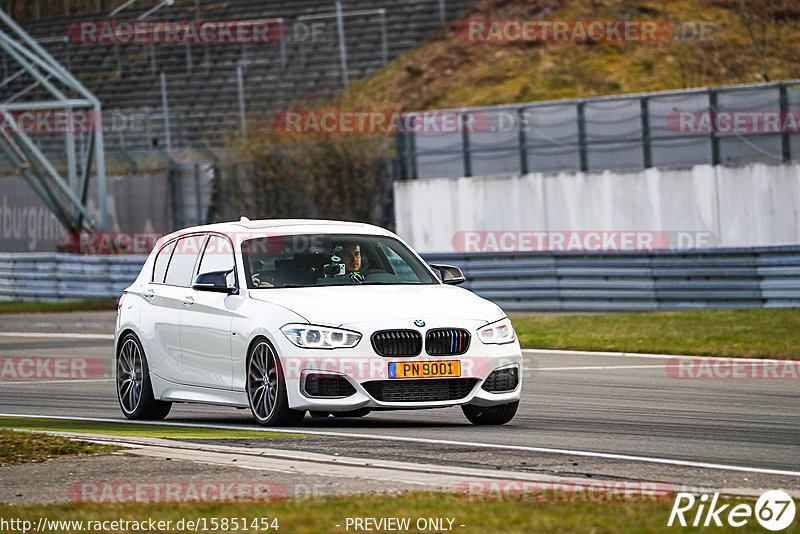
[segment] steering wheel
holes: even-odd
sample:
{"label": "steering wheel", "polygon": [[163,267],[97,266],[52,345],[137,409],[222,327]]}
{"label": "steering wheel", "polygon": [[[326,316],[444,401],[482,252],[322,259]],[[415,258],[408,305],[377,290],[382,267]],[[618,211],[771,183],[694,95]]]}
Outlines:
{"label": "steering wheel", "polygon": [[256,288],[275,287],[278,283],[274,276],[270,276],[257,272],[256,272],[251,275],[251,282]]}

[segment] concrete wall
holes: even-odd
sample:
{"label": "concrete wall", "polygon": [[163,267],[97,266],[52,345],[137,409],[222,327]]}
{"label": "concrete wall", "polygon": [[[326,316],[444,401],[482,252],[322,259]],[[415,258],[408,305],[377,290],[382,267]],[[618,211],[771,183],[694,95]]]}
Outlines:
{"label": "concrete wall", "polygon": [[394,183],[396,231],[420,252],[465,252],[454,245],[454,236],[460,232],[476,231],[553,232],[621,231],[660,232],[668,234],[671,248],[676,248],[679,231],[689,237],[681,245],[691,248],[692,236],[697,237],[699,247],[742,247],[800,243],[800,164],[788,165],[755,164],[737,167],[699,165],[688,169],[651,169],[629,172],[534,174],[518,176],[414,180]]}

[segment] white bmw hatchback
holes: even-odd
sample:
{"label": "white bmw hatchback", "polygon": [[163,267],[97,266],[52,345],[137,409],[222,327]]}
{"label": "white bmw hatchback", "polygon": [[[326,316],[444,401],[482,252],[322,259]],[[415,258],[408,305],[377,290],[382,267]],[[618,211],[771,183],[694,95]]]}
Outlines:
{"label": "white bmw hatchback", "polygon": [[521,349],[510,321],[498,306],[454,285],[465,280],[457,266],[428,265],[395,234],[372,225],[318,220],[283,220],[249,221],[243,221],[190,228],[163,237],[147,259],[138,277],[120,299],[116,328],[116,382],[119,405],[129,419],[160,419],[167,416],[173,402],[198,403],[248,408],[262,425],[285,426],[300,424],[308,410],[313,417],[366,415],[370,411],[460,406],[468,420],[476,424],[505,424],[514,417],[520,400],[522,362]]}

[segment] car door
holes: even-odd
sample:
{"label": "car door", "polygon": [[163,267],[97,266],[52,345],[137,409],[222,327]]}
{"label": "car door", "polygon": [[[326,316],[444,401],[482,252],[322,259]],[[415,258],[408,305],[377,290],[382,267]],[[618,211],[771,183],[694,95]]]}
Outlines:
{"label": "car door", "polygon": [[175,283],[178,278],[179,271],[189,262],[196,262],[197,250],[193,256],[186,257],[186,251],[193,247],[185,245],[189,239],[195,241],[205,239],[203,234],[193,237],[187,237],[167,243],[157,253],[150,281],[143,289],[142,296],[146,303],[143,308],[140,317],[141,340],[147,356],[150,372],[167,381],[178,383],[182,382],[182,361],[180,331],[180,322],[183,309],[182,299],[186,290]]}
{"label": "car door", "polygon": [[[184,307],[181,317],[181,340],[184,384],[222,389],[231,389],[233,378],[231,351],[231,326],[234,306],[241,297],[235,294],[195,290],[190,287],[185,291]],[[234,257],[231,243],[227,237],[217,234],[210,234],[200,257],[199,263],[193,277],[209,272],[230,270],[229,285],[235,286],[236,282]]]}

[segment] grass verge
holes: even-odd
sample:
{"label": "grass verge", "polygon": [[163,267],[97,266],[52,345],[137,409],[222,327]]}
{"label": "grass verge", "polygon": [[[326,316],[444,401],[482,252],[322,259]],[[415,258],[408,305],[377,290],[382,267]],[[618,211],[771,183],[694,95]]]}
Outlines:
{"label": "grass verge", "polygon": [[[389,110],[452,109],[467,106],[502,104],[756,82],[794,78],[798,77],[797,42],[800,28],[798,9],[787,7],[797,2],[716,0],[672,0],[668,2],[631,2],[627,0],[484,0],[462,15],[460,23],[446,25],[435,32],[426,42],[390,63],[373,75],[353,83],[343,92],[339,109],[382,109]],[[605,40],[586,42],[563,40],[516,42],[502,42],[498,39],[472,39],[463,29],[468,21],[527,20],[539,18],[564,21],[661,20],[674,25],[676,38],[657,43]],[[710,30],[703,37],[681,38],[682,29],[701,26]]]}
{"label": "grass verge", "polygon": [[113,299],[87,299],[81,300],[58,302],[28,301],[0,301],[0,314],[19,313],[37,313],[60,312],[87,311],[102,311],[115,310],[117,305],[117,300]]}
{"label": "grass verge", "polygon": [[120,436],[149,437],[172,439],[228,439],[295,437],[298,435],[281,433],[250,431],[226,430],[210,428],[200,428],[132,423],[114,423],[36,418],[0,417],[0,428],[68,432],[92,434],[103,434]]}
{"label": "grass verge", "polygon": [[[450,530],[447,519],[453,519],[452,531],[464,533],[588,533],[659,533],[669,530],[666,526],[672,505],[672,498],[667,502],[597,504],[585,503],[522,503],[510,502],[490,503],[470,502],[453,494],[411,493],[398,496],[360,496],[307,500],[293,500],[270,504],[216,503],[118,504],[73,504],[38,506],[0,506],[0,516],[31,521],[35,526],[41,517],[66,521],[141,520],[172,521],[173,527],[158,531],[176,532],[175,523],[181,519],[192,520],[204,518],[209,531],[252,532],[251,522],[263,518],[276,519],[280,532],[305,533],[345,532],[354,530],[353,525],[346,529],[346,518],[410,518],[410,528],[402,532],[418,532]],[[752,517],[746,526],[739,528],[715,527],[713,532],[764,532]],[[416,522],[421,518],[444,519],[444,529],[424,529]],[[237,518],[238,528],[229,523],[226,529],[212,529],[212,519]],[[80,532],[75,526],[58,528],[58,532]],[[680,532],[702,530],[679,527]],[[247,529],[241,527],[246,520]]]}
{"label": "grass verge", "polygon": [[710,356],[800,359],[800,346],[797,342],[797,333],[800,329],[800,309],[752,309],[748,310],[701,310],[665,312],[554,316],[511,316],[523,348],[529,348],[679,354]]}
{"label": "grass verge", "polygon": [[39,462],[60,456],[96,454],[103,452],[110,452],[118,449],[119,447],[108,445],[100,445],[71,440],[63,437],[31,432],[17,432],[5,429],[0,429],[0,466],[21,463]]}

